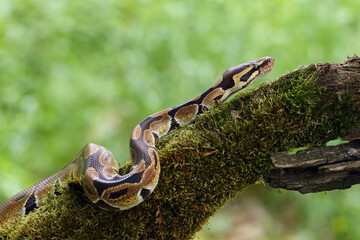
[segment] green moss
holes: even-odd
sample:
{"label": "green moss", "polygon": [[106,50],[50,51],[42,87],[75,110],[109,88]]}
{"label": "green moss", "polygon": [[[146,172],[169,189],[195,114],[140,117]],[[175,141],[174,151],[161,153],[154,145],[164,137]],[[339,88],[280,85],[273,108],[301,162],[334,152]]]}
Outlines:
{"label": "green moss", "polygon": [[[0,235],[6,238],[25,238],[80,239],[190,239],[216,210],[248,186],[261,180],[262,173],[272,167],[268,158],[274,153],[299,147],[325,144],[329,140],[338,138],[342,132],[360,125],[359,114],[355,108],[353,97],[345,94],[342,101],[329,101],[331,94],[315,86],[317,66],[312,65],[284,76],[272,83],[263,85],[252,91],[240,95],[229,102],[198,117],[195,124],[182,129],[160,140],[158,146],[162,168],[159,185],[149,199],[140,205],[127,211],[111,212],[99,209],[87,200],[78,185],[74,184],[55,200],[51,197],[46,199],[46,204],[12,228],[1,230]],[[125,173],[129,168],[129,164],[121,168]]]}

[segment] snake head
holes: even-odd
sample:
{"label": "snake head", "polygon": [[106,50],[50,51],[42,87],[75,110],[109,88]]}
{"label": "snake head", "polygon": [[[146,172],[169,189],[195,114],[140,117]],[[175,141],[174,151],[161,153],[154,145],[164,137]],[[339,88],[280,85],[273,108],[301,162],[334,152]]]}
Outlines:
{"label": "snake head", "polygon": [[264,57],[259,59],[246,63],[232,67],[226,70],[222,76],[222,80],[221,87],[225,90],[235,87],[237,91],[238,90],[243,88],[247,86],[251,83],[260,78],[268,73],[273,69],[275,61],[272,57]]}

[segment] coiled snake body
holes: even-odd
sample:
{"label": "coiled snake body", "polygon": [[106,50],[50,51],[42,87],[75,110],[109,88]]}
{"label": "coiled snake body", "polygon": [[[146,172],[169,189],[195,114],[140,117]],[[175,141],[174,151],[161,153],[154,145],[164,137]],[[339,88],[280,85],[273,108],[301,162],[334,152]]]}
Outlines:
{"label": "coiled snake body", "polygon": [[112,153],[103,147],[91,143],[85,146],[75,158],[64,168],[48,178],[6,200],[0,207],[0,227],[4,222],[17,221],[39,206],[44,195],[51,191],[56,194],[56,185],[67,180],[74,180],[79,182],[88,198],[94,203],[105,209],[111,209],[124,210],[136,206],[152,193],[158,182],[160,171],[160,162],[155,146],[158,139],[178,128],[193,122],[197,115],[201,114],[204,110],[209,109],[221,103],[234,93],[244,88],[257,79],[271,71],[274,65],[274,58],[265,57],[260,59],[249,62],[228,69],[213,86],[199,96],[181,105],[163,110],[148,117],[138,124],[133,131],[130,140],[130,152],[133,166],[128,174],[122,176],[118,172],[119,166]]}

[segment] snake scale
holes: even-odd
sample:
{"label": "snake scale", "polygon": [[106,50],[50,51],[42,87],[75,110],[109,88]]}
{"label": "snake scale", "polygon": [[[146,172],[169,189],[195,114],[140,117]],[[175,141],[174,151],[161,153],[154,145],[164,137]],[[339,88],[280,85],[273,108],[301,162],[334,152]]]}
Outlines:
{"label": "snake scale", "polygon": [[274,63],[274,59],[270,57],[265,57],[227,69],[215,84],[199,96],[183,104],[163,110],[148,117],[139,123],[134,129],[130,139],[130,150],[132,165],[130,172],[122,176],[118,172],[119,166],[117,161],[110,151],[101,146],[91,143],[86,145],[71,162],[55,174],[31,187],[15,195],[0,205],[0,226],[5,223],[16,222],[41,205],[43,197],[49,192],[59,195],[57,188],[58,184],[69,180],[76,181],[80,184],[90,201],[105,209],[126,210],[139,204],[152,193],[158,182],[160,171],[160,162],[155,146],[158,139],[167,134],[194,121],[196,117],[204,111],[224,102],[229,96],[242,89],[272,70]]}

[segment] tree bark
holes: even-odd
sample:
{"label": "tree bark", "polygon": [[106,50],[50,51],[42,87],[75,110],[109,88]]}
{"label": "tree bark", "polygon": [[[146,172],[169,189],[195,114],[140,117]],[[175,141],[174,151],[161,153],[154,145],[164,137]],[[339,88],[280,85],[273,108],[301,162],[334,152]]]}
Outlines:
{"label": "tree bark", "polygon": [[[157,187],[152,195],[143,203],[127,211],[112,212],[99,209],[88,201],[77,184],[71,183],[64,187],[63,194],[55,198],[49,194],[42,207],[31,213],[18,224],[0,230],[0,238],[20,239],[24,238],[61,239],[190,239],[210,217],[224,204],[245,188],[261,180],[264,173],[272,169],[271,157],[276,153],[304,146],[310,147],[323,146],[328,141],[344,136],[350,131],[360,128],[360,59],[355,56],[347,61],[333,64],[324,63],[312,64],[283,76],[271,83],[264,84],[252,91],[240,94],[229,102],[199,116],[193,125],[184,128],[160,140],[157,145],[161,161],[161,176]],[[120,169],[123,173],[129,170],[129,164]]]}
{"label": "tree bark", "polygon": [[307,193],[350,188],[352,185],[360,183],[360,140],[354,140],[348,143],[335,146],[321,147],[317,147],[297,152],[294,156],[286,152],[275,153],[271,158],[274,168],[263,176],[272,188],[281,188],[289,190],[295,190],[301,193]]}

